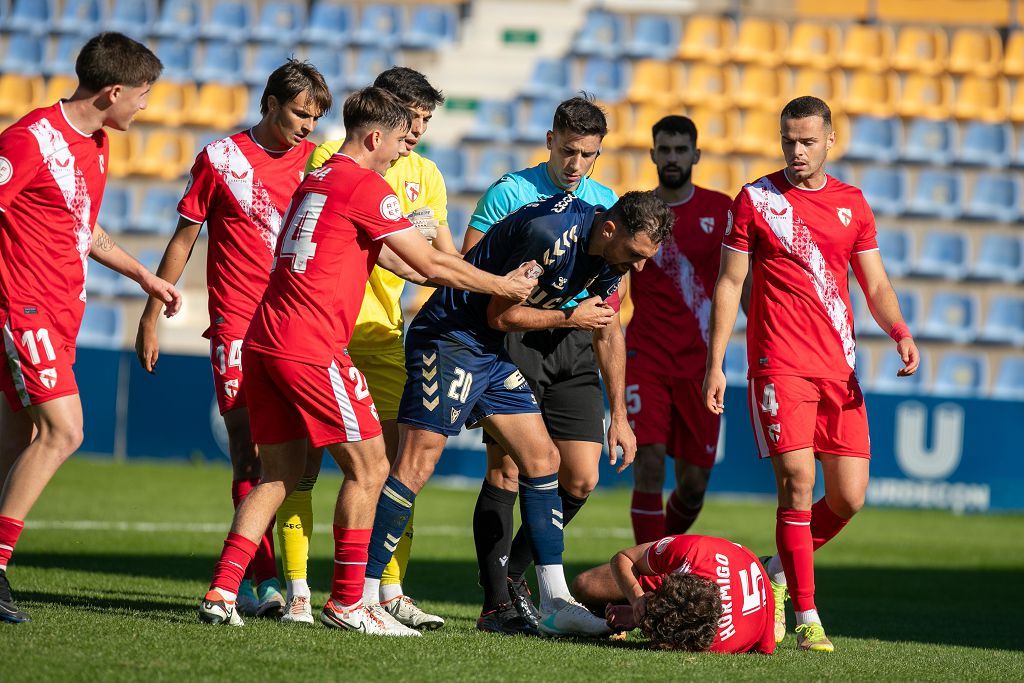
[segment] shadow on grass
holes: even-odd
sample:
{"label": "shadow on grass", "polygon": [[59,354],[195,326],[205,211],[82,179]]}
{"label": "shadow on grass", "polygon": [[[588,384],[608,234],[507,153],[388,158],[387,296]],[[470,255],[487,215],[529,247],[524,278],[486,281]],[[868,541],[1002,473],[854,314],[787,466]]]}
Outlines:
{"label": "shadow on grass", "polygon": [[[1004,604],[995,609],[980,609],[980,596],[998,589],[1019,584],[1022,572],[1008,569],[956,569],[892,567],[835,568],[826,566],[816,569],[816,596],[830,635],[887,641],[902,641],[1024,651],[1024,642],[1018,636],[1021,605]],[[18,553],[13,579],[16,598],[37,602],[54,602],[98,610],[123,609],[162,612],[179,612],[193,608],[195,602],[178,594],[161,595],[152,592],[112,591],[81,585],[76,595],[17,590],[17,566],[196,582],[196,599],[208,581],[217,557],[213,555],[170,556],[160,555],[53,553]],[[408,593],[420,601],[463,604],[475,609],[482,599],[475,562],[464,560],[414,559],[404,584]],[[314,590],[325,591],[330,584],[334,562],[319,557],[310,563],[309,581]],[[565,574],[571,579],[589,566],[568,563]],[[793,618],[790,610],[789,625],[792,630]],[[634,646],[628,641],[620,646]]]}

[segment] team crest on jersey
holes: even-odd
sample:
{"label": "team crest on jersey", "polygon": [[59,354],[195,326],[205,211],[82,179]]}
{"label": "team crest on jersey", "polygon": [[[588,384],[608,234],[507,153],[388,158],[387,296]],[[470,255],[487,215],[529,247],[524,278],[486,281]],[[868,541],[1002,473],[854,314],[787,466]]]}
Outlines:
{"label": "team crest on jersey", "polygon": [[714,217],[700,217],[699,223],[701,228],[705,234],[710,234],[713,232],[715,225],[715,221]]}
{"label": "team crest on jersey", "polygon": [[390,194],[382,199],[380,206],[380,212],[383,218],[390,221],[398,221],[402,216],[401,208],[399,200],[395,194]]}
{"label": "team crest on jersey", "polygon": [[450,420],[453,425],[458,419],[462,409],[451,408]]}
{"label": "team crest on jersey", "polygon": [[13,176],[13,166],[9,159],[5,157],[0,157],[0,186],[10,181]]}
{"label": "team crest on jersey", "polygon": [[768,435],[772,442],[776,444],[778,443],[781,436],[781,424],[768,424]]}
{"label": "team crest on jersey", "polygon": [[231,379],[224,382],[224,391],[225,395],[229,398],[236,398],[239,388],[239,379]]}
{"label": "team crest on jersey", "polygon": [[845,226],[849,226],[852,219],[852,210],[848,208],[837,208],[837,214],[839,219],[843,224]]}
{"label": "team crest on jersey", "polygon": [[57,372],[55,368],[46,368],[39,371],[40,380],[46,389],[53,389],[57,383]]}
{"label": "team crest on jersey", "polygon": [[407,199],[411,202],[416,202],[420,194],[420,184],[417,182],[405,181],[404,186]]}

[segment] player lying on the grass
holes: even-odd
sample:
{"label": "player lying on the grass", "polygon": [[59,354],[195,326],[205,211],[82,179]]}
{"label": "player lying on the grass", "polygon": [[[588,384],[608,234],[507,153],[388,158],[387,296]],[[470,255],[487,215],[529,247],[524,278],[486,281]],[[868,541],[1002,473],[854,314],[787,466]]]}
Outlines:
{"label": "player lying on the grass", "polygon": [[543,270],[535,290],[525,304],[443,288],[434,293],[410,325],[406,343],[407,380],[398,416],[403,429],[401,451],[379,499],[367,567],[364,602],[377,600],[381,575],[399,540],[414,500],[434,470],[448,437],[459,434],[464,424],[484,426],[513,458],[519,470],[519,500],[538,575],[542,610],[541,630],[551,634],[606,634],[607,625],[573,600],[566,584],[562,568],[563,514],[558,492],[558,451],[547,432],[532,391],[503,346],[505,332],[541,322],[551,327],[566,326],[582,307],[561,311],[560,305],[586,289],[603,300],[615,293],[623,273],[642,268],[671,228],[672,216],[666,205],[650,193],[630,192],[607,211],[599,210],[568,193],[530,204],[499,221],[467,256],[466,261],[495,274],[535,259]]}
{"label": "player lying on the grass", "polygon": [[[176,284],[188,262],[205,221],[208,232],[207,281],[210,323],[203,336],[209,338],[216,397],[227,432],[232,471],[232,500],[236,508],[259,481],[260,463],[249,430],[247,390],[241,359],[241,349],[246,330],[266,288],[283,215],[301,179],[305,161],[315,146],[307,138],[316,128],[317,120],[331,108],[332,96],[321,74],[310,64],[291,59],[270,75],[261,99],[262,118],[254,127],[208,144],[197,156],[177,212],[181,215],[156,273]],[[278,617],[286,610],[280,589],[271,528],[265,533],[237,596],[240,614]],[[160,351],[157,330],[159,302],[151,297],[140,320],[135,348],[143,368],[154,373]],[[304,616],[312,624],[307,589]]]}
{"label": "player lying on the grass", "polygon": [[104,127],[125,132],[138,112],[146,107],[149,89],[162,71],[162,63],[146,46],[118,33],[102,33],[87,41],[76,60],[77,88],[70,98],[30,112],[0,134],[0,325],[3,329],[5,361],[0,367],[0,389],[8,400],[0,405],[0,620],[18,623],[29,619],[14,603],[5,571],[29,512],[60,465],[79,448],[83,438],[83,412],[74,373],[75,346],[86,302],[85,280],[89,257],[139,283],[144,291],[159,300],[169,317],[180,309],[180,296],[171,284],[155,276],[114,243],[96,221],[107,176],[109,144]]}
{"label": "player lying on the grass", "polygon": [[238,508],[209,589],[199,608],[199,619],[208,623],[242,625],[234,606],[242,577],[278,507],[307,470],[308,442],[317,448],[326,447],[344,474],[334,517],[335,559],[331,598],[319,616],[323,625],[373,634],[419,636],[419,632],[402,625],[378,605],[376,591],[371,604],[362,604],[361,593],[375,504],[389,470],[375,405],[365,381],[345,350],[364,296],[367,279],[385,246],[424,277],[441,284],[516,301],[525,300],[537,280],[526,275],[532,264],[525,264],[504,276],[483,272],[460,258],[434,249],[402,214],[399,200],[381,176],[398,156],[411,124],[410,112],[399,99],[379,88],[371,87],[356,92],[345,101],[343,117],[348,137],[337,155],[306,177],[293,196],[279,241],[268,287],[248,329],[243,347],[243,364],[248,374],[250,426],[254,443],[259,445],[264,477]]}
{"label": "player lying on the grass", "polygon": [[589,570],[577,576],[573,583],[573,592],[586,606],[605,612],[609,624],[615,631],[628,631],[639,627],[656,648],[696,652],[707,651],[718,653],[773,653],[776,647],[773,622],[774,600],[771,591],[766,590],[766,574],[757,557],[745,547],[717,537],[694,535],[678,535],[624,549],[615,555],[609,563]]}

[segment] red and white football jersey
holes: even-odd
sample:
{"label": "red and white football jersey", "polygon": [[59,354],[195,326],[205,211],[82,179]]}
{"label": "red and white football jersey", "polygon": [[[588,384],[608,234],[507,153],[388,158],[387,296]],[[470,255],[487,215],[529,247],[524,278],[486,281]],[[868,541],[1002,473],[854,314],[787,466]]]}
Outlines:
{"label": "red and white football jersey", "polygon": [[411,228],[412,224],[403,215],[398,197],[378,173],[360,166],[349,156],[336,153],[320,168],[310,173],[296,191],[278,243],[275,261],[267,289],[249,327],[245,344],[250,349],[273,356],[325,367],[329,366],[338,352],[347,346],[364,297],[367,279],[378,258],[384,237]]}
{"label": "red and white football jersey", "polygon": [[860,190],[828,175],[824,186],[814,191],[795,187],[781,170],[745,186],[733,202],[723,247],[752,255],[753,281],[747,328],[749,376],[796,374],[807,378],[848,379],[853,375],[855,360],[855,334],[848,287],[848,271],[853,255],[877,249],[875,219]]}
{"label": "red and white football jersey", "polygon": [[0,134],[0,310],[16,309],[23,313],[45,317],[38,326],[59,334],[65,343],[73,347],[80,327],[86,299],[85,281],[93,231],[105,186],[109,147],[107,135],[102,129],[88,135],[74,127],[66,118],[62,102],[32,111]]}
{"label": "red and white football jersey", "polygon": [[273,152],[260,146],[248,130],[208,144],[195,160],[186,190],[178,205],[178,214],[195,223],[207,222],[209,237],[207,264],[208,305],[211,324],[203,336],[210,337],[215,331],[243,335],[266,287],[281,225],[289,201],[301,181],[306,161],[316,145],[306,140],[284,152]]}
{"label": "red and white football jersey", "polygon": [[739,653],[752,652],[772,654],[776,646],[774,635],[774,599],[764,569],[754,554],[744,547],[721,538],[696,535],[680,535],[663,538],[649,548],[646,558],[649,565],[658,575],[645,582],[648,586],[660,583],[661,577],[673,573],[691,574],[712,580],[719,587],[723,611],[710,652],[721,653]]}
{"label": "red and white football jersey", "polygon": [[631,296],[635,312],[625,335],[631,363],[653,362],[660,372],[679,378],[703,379],[707,352],[711,299],[718,275],[722,242],[731,200],[726,194],[694,186],[693,194],[687,200],[670,206],[675,216],[673,232],[642,271],[631,273]]}

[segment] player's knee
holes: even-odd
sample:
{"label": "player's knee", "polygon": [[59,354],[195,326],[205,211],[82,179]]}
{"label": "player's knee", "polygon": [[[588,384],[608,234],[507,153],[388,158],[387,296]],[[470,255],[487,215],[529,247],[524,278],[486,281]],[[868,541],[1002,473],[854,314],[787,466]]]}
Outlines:
{"label": "player's knee", "polygon": [[664,455],[650,447],[642,447],[638,450],[632,466],[634,474],[634,488],[639,491],[650,492],[661,491],[664,486],[665,472]]}
{"label": "player's knee", "polygon": [[576,576],[572,582],[571,588],[570,590],[573,596],[578,599],[582,599],[581,596],[588,595],[589,579],[586,572]]}
{"label": "player's knee", "polygon": [[45,426],[40,429],[38,437],[51,453],[63,462],[80,447],[84,439],[84,432],[81,424],[63,424],[56,426]]}
{"label": "player's knee", "polygon": [[863,492],[857,494],[850,492],[845,492],[838,496],[826,497],[826,501],[829,507],[832,511],[836,515],[844,519],[850,519],[863,507],[865,500],[865,496]]}
{"label": "player's knee", "polygon": [[592,493],[598,482],[598,478],[596,474],[584,473],[566,475],[560,474],[559,479],[559,483],[564,490],[570,495],[577,498],[586,498]]}

